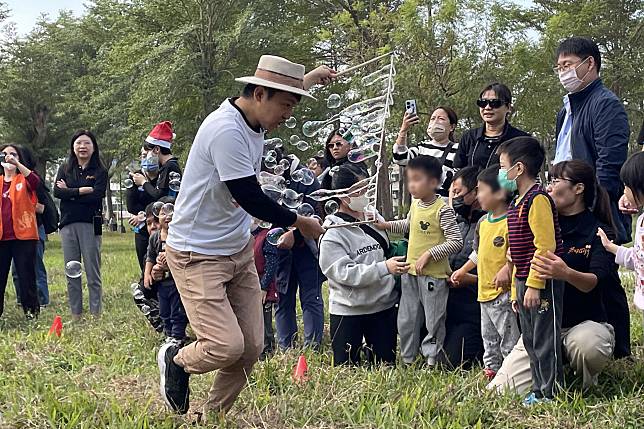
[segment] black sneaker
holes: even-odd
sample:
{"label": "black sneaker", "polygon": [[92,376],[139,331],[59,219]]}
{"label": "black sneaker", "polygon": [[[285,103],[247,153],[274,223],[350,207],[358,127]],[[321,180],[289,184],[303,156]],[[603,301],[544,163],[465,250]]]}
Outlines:
{"label": "black sneaker", "polygon": [[157,359],[160,372],[160,392],[163,399],[167,406],[174,411],[180,414],[186,414],[189,408],[189,374],[185,372],[183,368],[176,364],[173,359],[180,349],[175,342],[166,342],[161,347],[158,353]]}

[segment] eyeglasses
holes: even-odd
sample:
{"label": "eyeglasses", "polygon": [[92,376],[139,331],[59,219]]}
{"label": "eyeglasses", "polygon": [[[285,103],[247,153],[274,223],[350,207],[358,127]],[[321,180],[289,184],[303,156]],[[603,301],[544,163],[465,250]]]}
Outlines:
{"label": "eyeglasses", "polygon": [[549,180],[549,184],[554,186],[563,181],[567,181],[571,183],[576,183],[576,182],[570,179],[566,178],[552,178]]}
{"label": "eyeglasses", "polygon": [[495,109],[499,108],[505,104],[506,104],[503,100],[497,99],[478,99],[476,102],[477,106],[481,108],[484,108],[489,105],[491,108]]}
{"label": "eyeglasses", "polygon": [[553,69],[554,73],[558,75],[559,74],[567,71],[571,69],[571,68],[575,68],[585,62],[589,57],[587,57],[577,62],[565,64],[560,66],[561,65],[554,66]]}

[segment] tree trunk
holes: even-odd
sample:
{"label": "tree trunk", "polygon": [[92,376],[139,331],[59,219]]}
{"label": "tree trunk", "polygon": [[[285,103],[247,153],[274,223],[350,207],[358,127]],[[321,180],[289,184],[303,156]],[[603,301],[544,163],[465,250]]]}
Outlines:
{"label": "tree trunk", "polygon": [[377,193],[378,199],[376,203],[378,210],[385,219],[391,219],[393,216],[393,212],[389,174],[389,160],[387,148],[383,141],[381,141],[380,150],[380,160],[382,164],[379,171],[377,179]]}
{"label": "tree trunk", "polygon": [[[107,216],[105,216],[105,220],[109,223],[113,219],[115,215],[113,210],[112,195],[112,191],[110,186],[110,182],[108,180],[108,185],[106,189],[106,204]],[[113,220],[116,221],[116,219]]]}

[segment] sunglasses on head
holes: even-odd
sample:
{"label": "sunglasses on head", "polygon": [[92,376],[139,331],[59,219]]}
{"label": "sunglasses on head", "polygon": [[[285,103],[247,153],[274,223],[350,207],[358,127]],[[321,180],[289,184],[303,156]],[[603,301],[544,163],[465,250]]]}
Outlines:
{"label": "sunglasses on head", "polygon": [[497,99],[478,99],[476,102],[477,106],[481,108],[484,108],[489,105],[490,107],[494,109],[499,108],[505,104],[506,104],[503,100]]}

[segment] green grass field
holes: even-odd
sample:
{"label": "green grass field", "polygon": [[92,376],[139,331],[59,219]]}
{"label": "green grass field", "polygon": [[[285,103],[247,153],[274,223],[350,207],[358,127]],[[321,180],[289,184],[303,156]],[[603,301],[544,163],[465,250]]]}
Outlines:
{"label": "green grass field", "polygon": [[[16,307],[13,286],[7,285],[5,313],[0,320],[0,428],[160,428],[191,427],[189,420],[166,413],[158,392],[158,373],[154,356],[163,338],[151,330],[131,299],[129,284],[138,277],[132,235],[107,234],[103,241],[103,278],[105,311],[102,319],[71,324],[66,301],[66,288],[60,244],[56,235],[47,243],[46,260],[49,274],[52,305],[43,311],[38,322],[25,322],[21,308]],[[484,391],[485,382],[479,371],[448,372],[403,368],[373,370],[332,367],[328,348],[322,353],[306,352],[309,362],[310,380],[302,387],[291,382],[291,373],[299,352],[280,354],[256,366],[250,384],[226,418],[217,423],[219,427],[410,428],[462,428],[644,428],[644,350],[642,346],[641,314],[633,314],[631,320],[636,361],[614,362],[600,378],[600,386],[582,394],[578,383],[573,383],[555,403],[528,410],[521,407],[520,398],[513,396],[498,397]],[[204,398],[212,380],[211,374],[191,377],[193,408]],[[64,330],[61,338],[48,338],[47,332],[55,313],[63,316]]]}

